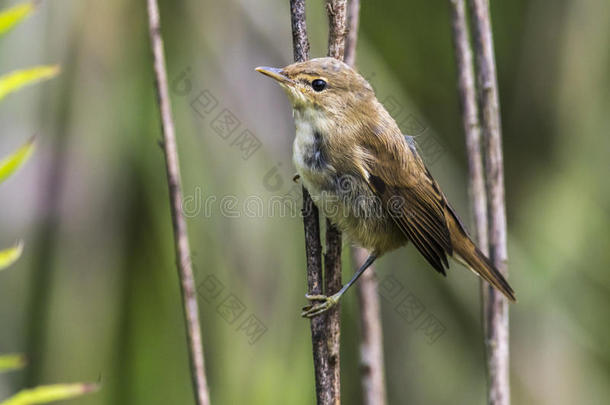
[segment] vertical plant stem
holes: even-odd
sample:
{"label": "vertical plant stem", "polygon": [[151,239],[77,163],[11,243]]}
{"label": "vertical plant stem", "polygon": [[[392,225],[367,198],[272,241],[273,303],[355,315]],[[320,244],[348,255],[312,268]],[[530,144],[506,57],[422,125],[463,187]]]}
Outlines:
{"label": "vertical plant stem", "polygon": [[205,371],[203,347],[201,334],[195,283],[192,266],[186,222],[181,209],[182,194],[181,187],[181,179],[176,141],[167,82],[167,77],[158,5],[156,0],[147,0],[150,40],[153,57],[153,63],[161,121],[161,125],[168,183],[177,267],[181,284],[181,288],[187,331],[190,360],[195,398],[197,405],[209,405],[210,401]]}
{"label": "vertical plant stem", "polygon": [[305,4],[305,0],[290,0],[292,34],[293,40],[293,50],[295,62],[301,62],[309,59],[309,52],[310,46],[307,34]]}
{"label": "vertical plant stem", "polygon": [[347,0],[326,0],[326,6],[329,22],[328,51],[328,56],[344,61],[345,47],[345,40],[347,32]]}
{"label": "vertical plant stem", "polygon": [[[329,386],[331,391],[332,404],[340,404],[340,304],[339,304],[327,311],[325,315],[326,321],[326,339],[327,345]],[[341,276],[341,233],[327,218],[326,223],[326,250],[324,258],[325,280],[325,285],[326,295],[331,295],[339,291],[342,287]]]}
{"label": "vertical plant stem", "polygon": [[[318,209],[315,206],[307,190],[303,186],[303,216],[305,235],[307,270],[308,294],[317,295],[323,293],[323,285],[320,232]],[[330,382],[328,375],[328,357],[326,315],[313,317],[310,322],[312,341],[313,356],[315,379],[317,404],[332,404],[332,400]]]}
{"label": "vertical plant stem", "polygon": [[[371,266],[360,278],[358,288],[360,324],[361,329],[360,352],[361,381],[364,405],[386,405],[386,395],[384,369],[382,324],[380,314],[380,302],[378,292],[378,284],[374,270]],[[353,255],[355,268],[359,268],[364,262],[368,256],[368,252],[362,248],[353,248]]]}
{"label": "vertical plant stem", "polygon": [[[454,47],[458,78],[458,88],[467,152],[469,176],[469,190],[476,242],[482,251],[487,254],[488,248],[487,225],[487,211],[481,142],[481,131],[476,96],[475,80],[470,39],[466,16],[465,0],[450,0],[452,15],[452,23]],[[488,284],[481,280],[482,288],[486,288]]]}
{"label": "vertical plant stem", "polygon": [[[303,207],[302,211],[304,227],[307,270],[308,294],[318,295],[323,293],[323,277],[321,253],[322,249],[320,235],[319,213],[307,190],[303,186]],[[317,404],[332,404],[332,392],[328,375],[328,359],[326,315],[313,317],[310,324],[312,339],[312,345],[316,390],[316,396]],[[294,58],[295,62],[306,61],[309,57],[309,44],[306,27],[305,0],[290,0]]]}
{"label": "vertical plant stem", "polygon": [[[481,113],[484,164],[486,176],[485,184],[487,200],[488,221],[489,257],[499,271],[507,278],[507,247],[506,214],[504,196],[504,182],[500,116],[496,69],[488,0],[469,0],[474,40],[474,46],[476,58],[479,106]],[[510,401],[509,370],[509,330],[508,303],[500,293],[488,287],[484,297],[484,312],[489,385],[488,390],[488,403],[494,405],[508,405]]]}
{"label": "vertical plant stem", "polygon": [[[326,0],[326,7],[329,23],[328,48],[328,56],[343,60],[345,49],[345,41],[347,30],[347,0]],[[340,404],[340,305],[336,305],[327,312],[328,331],[327,340],[328,344],[329,368],[333,398],[333,404]],[[342,287],[341,276],[341,232],[327,219],[325,266],[326,294],[331,295],[339,291]]]}
{"label": "vertical plant stem", "polygon": [[[323,285],[325,294],[330,295],[338,291],[341,287],[341,234],[327,219],[326,250],[324,260],[326,277],[324,284],[322,278],[321,245],[319,233],[319,213],[307,191],[303,187],[303,213],[306,247],[308,290],[309,294],[321,294]],[[316,387],[317,404],[340,404],[340,307],[336,306],[324,314],[314,317],[311,321],[311,327]],[[345,29],[345,1],[327,1],[330,28],[329,33],[329,55],[343,60]],[[309,43],[307,37],[304,0],[290,0],[294,58],[296,62],[308,60]]]}
{"label": "vertical plant stem", "polygon": [[358,34],[360,6],[360,0],[348,0],[347,19],[347,31],[345,43],[344,62],[353,67],[355,63],[356,55],[356,50]]}
{"label": "vertical plant stem", "polygon": [[[383,349],[383,334],[380,311],[380,302],[378,292],[378,285],[373,265],[362,275],[357,285],[359,306],[360,326],[360,356],[361,382],[364,405],[384,405],[386,401]],[[349,0],[347,12],[347,35],[345,45],[344,62],[353,67],[355,63],[359,21],[360,0]],[[355,246],[352,250],[354,266],[356,270],[362,265],[368,256],[366,249]]]}

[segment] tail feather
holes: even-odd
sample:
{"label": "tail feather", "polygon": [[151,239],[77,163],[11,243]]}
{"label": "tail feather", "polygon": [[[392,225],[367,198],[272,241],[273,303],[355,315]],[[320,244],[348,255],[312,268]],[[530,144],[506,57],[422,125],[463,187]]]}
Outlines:
{"label": "tail feather", "polygon": [[516,299],[514,291],[502,274],[497,269],[493,264],[476,246],[472,241],[454,212],[451,209],[447,217],[453,248],[453,254],[454,258],[460,261],[470,269],[484,279],[491,285],[506,296],[510,300],[514,302]]}
{"label": "tail feather", "polygon": [[510,301],[516,301],[516,299],[514,291],[502,274],[498,271],[488,258],[471,242],[472,245],[472,249],[462,250],[461,252],[456,250],[455,253],[464,261],[468,268],[469,268],[484,279],[495,288],[506,296]]}

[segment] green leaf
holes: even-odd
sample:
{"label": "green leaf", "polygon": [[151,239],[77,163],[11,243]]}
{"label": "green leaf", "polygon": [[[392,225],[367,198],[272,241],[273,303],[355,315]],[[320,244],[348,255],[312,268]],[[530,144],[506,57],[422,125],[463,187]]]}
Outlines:
{"label": "green leaf", "polygon": [[6,355],[0,355],[0,373],[2,372],[20,369],[24,367],[26,363],[25,357],[21,354],[8,354]]}
{"label": "green leaf", "polygon": [[4,250],[0,250],[0,271],[10,266],[19,259],[22,253],[23,249],[23,243],[24,242],[20,241],[12,247]]}
{"label": "green leaf", "polygon": [[34,149],[35,143],[35,138],[33,137],[24,144],[24,145],[12,154],[5,158],[0,161],[0,184],[4,181],[18,169],[22,165],[26,162],[31,155]]}
{"label": "green leaf", "polygon": [[6,9],[0,12],[0,35],[6,32],[22,20],[26,18],[34,9],[34,5],[31,1],[26,3],[22,3]]}
{"label": "green leaf", "polygon": [[31,389],[22,390],[22,391],[0,403],[0,405],[20,405],[41,404],[73,398],[81,395],[95,391],[98,389],[98,385],[90,383],[76,383],[72,384],[60,384],[41,386]]}
{"label": "green leaf", "polygon": [[27,85],[56,76],[59,72],[59,66],[55,65],[44,65],[36,67],[18,70],[11,72],[0,77],[0,100],[10,93],[14,92]]}

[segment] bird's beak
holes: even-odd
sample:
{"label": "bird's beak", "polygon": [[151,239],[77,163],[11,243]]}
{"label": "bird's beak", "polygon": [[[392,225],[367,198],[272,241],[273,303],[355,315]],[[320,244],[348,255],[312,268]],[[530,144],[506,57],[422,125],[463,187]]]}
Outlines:
{"label": "bird's beak", "polygon": [[260,73],[272,78],[279,82],[281,84],[290,84],[294,82],[284,75],[281,68],[267,67],[257,67],[255,70]]}

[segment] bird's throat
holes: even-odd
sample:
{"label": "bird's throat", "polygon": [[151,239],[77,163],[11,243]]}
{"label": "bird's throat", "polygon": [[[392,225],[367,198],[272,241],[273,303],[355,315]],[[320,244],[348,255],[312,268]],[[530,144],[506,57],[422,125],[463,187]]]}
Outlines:
{"label": "bird's throat", "polygon": [[325,188],[333,181],[334,169],[329,155],[328,148],[329,121],[322,112],[312,107],[305,109],[294,109],[294,115],[296,130],[296,134],[293,146],[293,161],[298,172],[301,176],[305,185],[310,191],[315,193],[316,189],[321,189]]}
{"label": "bird's throat", "polygon": [[327,141],[327,121],[321,112],[317,111],[313,108],[299,110],[295,109],[294,114],[296,130],[296,135],[293,147],[293,159],[298,170],[301,169],[311,171],[324,170],[328,163],[328,158],[325,144]]}

